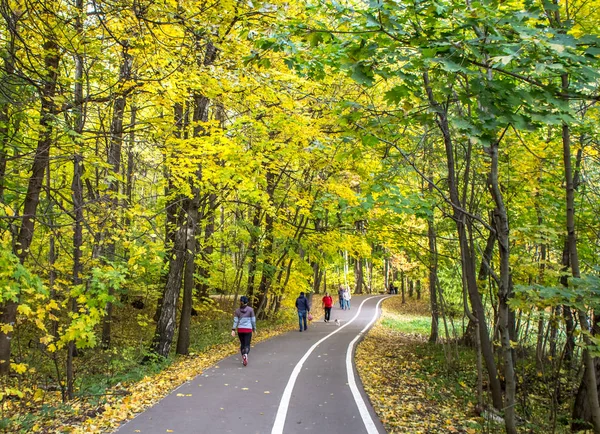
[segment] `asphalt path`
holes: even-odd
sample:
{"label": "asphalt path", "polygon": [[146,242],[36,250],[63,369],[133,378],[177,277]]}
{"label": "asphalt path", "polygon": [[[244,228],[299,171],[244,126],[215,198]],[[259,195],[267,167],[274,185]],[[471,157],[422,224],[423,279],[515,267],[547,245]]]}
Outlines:
{"label": "asphalt path", "polygon": [[374,412],[354,366],[354,352],[356,345],[378,317],[381,301],[387,296],[353,296],[350,310],[341,310],[338,305],[332,309],[330,322],[324,323],[322,318],[314,320],[304,332],[289,332],[252,346],[248,359],[248,366],[244,367],[239,354],[224,359],[195,378],[183,384],[155,405],[121,426],[115,433],[141,433],[212,434],[228,433],[251,434],[274,434],[319,433],[334,434],[385,433],[384,428]]}

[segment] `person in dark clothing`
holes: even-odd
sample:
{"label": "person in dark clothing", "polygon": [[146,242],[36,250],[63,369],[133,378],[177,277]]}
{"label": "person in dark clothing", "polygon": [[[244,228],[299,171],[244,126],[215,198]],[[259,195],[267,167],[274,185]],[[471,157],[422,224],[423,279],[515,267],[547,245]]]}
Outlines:
{"label": "person in dark clothing", "polygon": [[256,320],[254,311],[252,307],[248,306],[248,299],[245,295],[240,298],[240,306],[234,313],[234,319],[231,335],[235,338],[236,328],[240,342],[240,349],[242,356],[242,362],[245,367],[248,362],[248,355],[250,348],[252,333],[256,331]]}
{"label": "person in dark clothing", "polygon": [[308,300],[305,296],[304,292],[300,292],[299,296],[296,300],[296,306],[298,314],[299,326],[299,331],[307,330],[307,316],[310,311],[310,308]]}

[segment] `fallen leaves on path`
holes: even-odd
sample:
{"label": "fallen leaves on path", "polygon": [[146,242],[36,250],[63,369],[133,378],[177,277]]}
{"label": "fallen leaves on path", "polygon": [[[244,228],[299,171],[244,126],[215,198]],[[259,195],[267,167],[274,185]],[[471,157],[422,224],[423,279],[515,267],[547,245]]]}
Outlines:
{"label": "fallen leaves on path", "polygon": [[434,382],[428,381],[422,369],[424,360],[413,351],[417,346],[429,345],[423,335],[400,333],[381,324],[385,318],[397,320],[407,311],[414,315],[415,306],[401,305],[401,297],[394,297],[384,302],[384,311],[381,318],[357,348],[355,359],[358,371],[366,391],[376,412],[383,423],[388,433],[475,433],[467,415],[469,407],[450,391],[445,389]]}

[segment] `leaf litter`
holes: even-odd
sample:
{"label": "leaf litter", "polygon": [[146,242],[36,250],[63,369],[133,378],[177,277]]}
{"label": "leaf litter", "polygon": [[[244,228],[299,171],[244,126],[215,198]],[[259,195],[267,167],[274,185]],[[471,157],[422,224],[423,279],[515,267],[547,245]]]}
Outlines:
{"label": "leaf litter", "polygon": [[446,386],[448,380],[436,378],[444,375],[444,366],[438,366],[433,358],[424,357],[422,349],[432,345],[427,342],[427,336],[420,334],[402,332],[388,326],[387,320],[397,321],[411,316],[421,310],[427,316],[425,303],[408,300],[404,306],[400,297],[394,297],[384,301],[382,316],[357,348],[355,359],[357,369],[365,389],[376,412],[388,433],[412,433],[416,434],[451,433],[476,433],[480,421],[473,417],[472,403]]}

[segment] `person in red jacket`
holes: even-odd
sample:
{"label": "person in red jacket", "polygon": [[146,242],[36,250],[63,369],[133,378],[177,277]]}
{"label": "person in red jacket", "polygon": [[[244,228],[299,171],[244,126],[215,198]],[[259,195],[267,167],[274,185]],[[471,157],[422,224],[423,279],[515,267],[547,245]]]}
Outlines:
{"label": "person in red jacket", "polygon": [[322,299],[322,303],[325,313],[325,317],[324,322],[329,322],[330,318],[330,314],[333,304],[333,300],[331,296],[326,292],[325,296]]}

